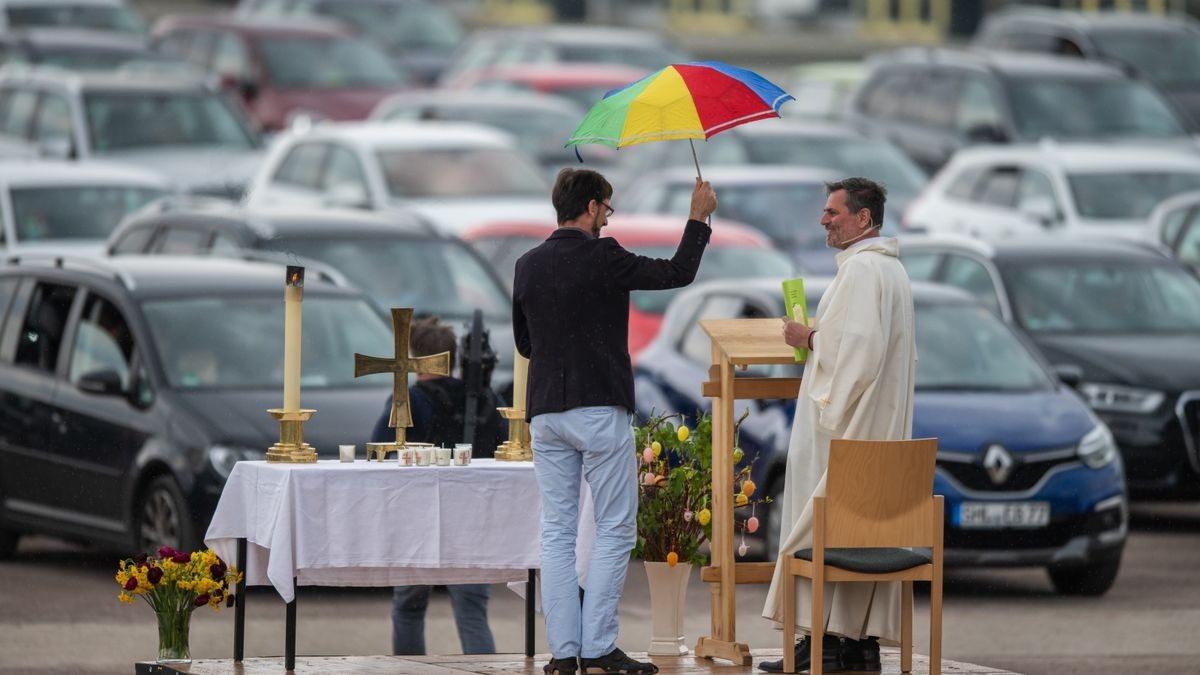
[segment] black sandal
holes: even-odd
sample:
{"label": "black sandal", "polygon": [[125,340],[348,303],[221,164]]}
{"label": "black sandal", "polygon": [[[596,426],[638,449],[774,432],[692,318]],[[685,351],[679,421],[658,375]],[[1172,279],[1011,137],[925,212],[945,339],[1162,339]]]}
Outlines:
{"label": "black sandal", "polygon": [[543,671],[544,675],[576,675],[578,668],[578,662],[575,657],[560,659],[552,658],[550,662],[543,667]]}
{"label": "black sandal", "polygon": [[629,657],[618,648],[614,648],[612,652],[603,656],[591,659],[585,658],[580,658],[580,666],[584,675],[652,675],[659,672],[659,668],[654,663],[637,661]]}

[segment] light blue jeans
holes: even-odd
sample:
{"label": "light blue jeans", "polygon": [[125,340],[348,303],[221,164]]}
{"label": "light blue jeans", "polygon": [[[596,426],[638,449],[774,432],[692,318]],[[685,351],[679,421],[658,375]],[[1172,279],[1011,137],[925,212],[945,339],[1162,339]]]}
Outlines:
{"label": "light blue jeans", "polygon": [[[446,586],[451,602],[461,646],[464,654],[489,654],[496,652],[493,636],[488,623],[487,610],[490,587],[486,584],[460,584]],[[427,585],[394,587],[393,596],[393,655],[424,655],[426,651],[424,635],[425,617],[432,587]]]}
{"label": "light blue jeans", "polygon": [[[630,414],[623,407],[580,407],[563,412],[538,415],[532,419],[531,430],[535,472],[541,493],[541,593],[549,646],[554,658],[597,658],[614,650],[618,633],[618,607],[636,537],[637,492],[633,434]],[[588,571],[586,592],[581,607],[575,555],[581,479],[587,480],[594,503],[596,534]]]}

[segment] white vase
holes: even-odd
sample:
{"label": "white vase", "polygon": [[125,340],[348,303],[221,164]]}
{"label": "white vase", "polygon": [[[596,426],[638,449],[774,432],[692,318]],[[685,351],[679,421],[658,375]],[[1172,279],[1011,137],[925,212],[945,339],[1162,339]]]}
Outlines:
{"label": "white vase", "polygon": [[684,635],[684,624],[686,592],[692,565],[687,563],[679,563],[672,567],[665,562],[644,562],[648,578],[652,613],[652,636],[647,653],[652,655],[680,656],[688,653]]}

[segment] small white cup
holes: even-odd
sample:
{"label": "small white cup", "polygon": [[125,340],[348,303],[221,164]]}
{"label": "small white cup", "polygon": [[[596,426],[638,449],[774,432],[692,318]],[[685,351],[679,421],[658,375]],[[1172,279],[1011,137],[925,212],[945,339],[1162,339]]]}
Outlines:
{"label": "small white cup", "polygon": [[454,449],[454,464],[458,466],[465,466],[470,464],[472,453],[472,444],[457,444]]}
{"label": "small white cup", "polygon": [[414,449],[403,445],[398,448],[398,464],[401,466],[411,466],[415,464],[415,454]]}
{"label": "small white cup", "polygon": [[430,466],[433,448],[429,447],[419,447],[414,450],[415,454],[415,464],[418,466]]}
{"label": "small white cup", "polygon": [[439,447],[434,449],[437,466],[447,466],[451,465],[452,451],[450,448]]}
{"label": "small white cup", "polygon": [[340,459],[341,462],[351,463],[355,461],[356,446],[352,444],[342,444],[338,446]]}

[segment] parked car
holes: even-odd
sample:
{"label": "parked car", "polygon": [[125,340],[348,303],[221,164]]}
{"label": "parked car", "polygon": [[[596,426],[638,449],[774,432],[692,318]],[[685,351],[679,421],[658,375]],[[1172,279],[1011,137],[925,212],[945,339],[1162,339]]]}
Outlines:
{"label": "parked car", "polygon": [[795,117],[815,119],[840,120],[846,118],[851,98],[866,77],[866,69],[862,60],[822,61],[802,63],[790,69],[786,78],[786,89],[796,99],[781,108],[780,114],[788,118]]}
{"label": "parked car", "polygon": [[204,255],[261,258],[283,262],[297,258],[327,265],[350,283],[362,289],[380,308],[412,307],[417,315],[436,315],[461,333],[477,308],[481,311],[498,359],[492,381],[500,387],[511,380],[513,336],[512,329],[512,300],[509,290],[472,248],[457,238],[439,233],[417,214],[398,208],[383,214],[337,209],[247,208],[221,201],[199,202],[185,199],[159,201],[130,216],[111,234],[106,249],[111,254]]}
{"label": "parked car", "polygon": [[261,128],[276,132],[303,115],[313,120],[357,120],[365,118],[377,103],[393,92],[412,86],[411,75],[398,70],[378,46],[332,23],[209,16],[166,15],[155,23],[152,33],[159,48],[177,53],[199,69],[217,78],[225,90],[239,99]]}
{"label": "parked car", "polygon": [[[106,259],[45,258],[0,268],[0,307],[3,318],[0,368],[0,557],[11,556],[21,535],[42,534],[95,543],[124,552],[154,550],[163,545],[186,551],[198,544],[234,463],[244,459],[261,459],[279,436],[279,425],[266,411],[282,401],[283,265],[235,260],[129,256]],[[337,443],[365,443],[392,386],[389,376],[352,377],[354,353],[390,355],[393,343],[389,323],[357,289],[335,286],[312,274],[305,281],[303,339],[302,403],[318,411],[305,428],[305,438],[322,456],[337,455]]]}
{"label": "parked car", "polygon": [[[1044,567],[1059,593],[1103,595],[1116,579],[1127,533],[1128,509],[1122,465],[1110,432],[1069,387],[1059,382],[1034,349],[960,290],[937,285],[913,283],[918,355],[912,437],[936,437],[940,441],[933,491],[945,497],[945,561],[948,566],[1001,567]],[[707,410],[712,402],[699,396],[711,362],[710,340],[697,322],[708,319],[783,317],[784,310],[780,279],[720,280],[694,286],[678,296],[667,311],[662,330],[634,369],[638,412]],[[795,405],[793,400],[749,400],[735,402],[735,415],[750,411],[740,428],[739,445],[752,460],[752,477],[767,495],[780,496]],[[766,558],[773,561],[780,529],[778,509],[759,504]],[[753,366],[745,376],[797,376],[799,365]],[[810,310],[815,310],[829,279],[809,278],[804,285]]]}
{"label": "parked car", "polygon": [[0,138],[36,144],[49,157],[80,160],[98,158],[156,172],[166,177],[179,191],[231,198],[239,198],[252,171],[262,159],[258,136],[241,110],[199,81],[181,77],[178,72],[132,69],[101,73],[73,73],[54,68],[33,68],[0,71]]}
{"label": "parked car", "polygon": [[959,151],[902,214],[905,230],[969,235],[988,239],[1022,235],[1051,233],[1072,236],[1117,236],[1143,240],[1151,210],[1164,199],[1181,192],[1200,189],[1200,153],[1164,148],[1090,144],[1062,144],[1047,141],[1040,144],[972,147]]}
{"label": "parked car", "polygon": [[154,200],[170,194],[170,187],[166,180],[154,173],[121,166],[109,166],[100,162],[74,163],[32,160],[26,161],[0,161],[0,249],[6,256],[48,250],[53,251],[100,252],[106,239],[124,216]]}
{"label": "parked car", "polygon": [[127,0],[0,0],[0,32],[16,29],[37,27],[74,28],[141,34],[146,32],[146,23],[138,10]]}
{"label": "parked car", "polygon": [[610,91],[633,83],[648,75],[652,71],[631,66],[589,63],[525,63],[520,64],[498,65],[473,71],[445,85],[446,88],[494,92],[535,92],[561,97],[587,110],[600,100]]}
{"label": "parked car", "polygon": [[152,49],[144,35],[80,29],[37,28],[0,33],[0,65],[35,65],[52,66],[69,70],[109,70],[141,64],[160,69],[177,69],[194,77],[196,73],[186,62],[173,55]]}
{"label": "parked car", "polygon": [[247,195],[247,203],[254,206],[284,205],[304,208],[334,206],[383,211],[396,207],[411,208],[447,232],[460,233],[475,223],[502,218],[540,218],[553,223],[555,215],[548,196],[550,189],[542,172],[508,134],[479,125],[441,122],[329,123],[281,134],[272,145]]}
{"label": "parked car", "polygon": [[472,32],[455,53],[438,82],[443,86],[453,86],[472,71],[498,65],[577,63],[625,66],[646,72],[690,60],[686,53],[673,42],[659,33],[640,29],[578,25],[554,25],[548,26],[484,29]]}
{"label": "parked car", "polygon": [[1200,67],[1200,24],[1184,14],[1158,15],[1142,12],[1120,12],[1116,11],[1082,12],[1046,8],[1014,7],[987,14],[972,42],[978,47],[1062,55],[1107,62],[1134,70],[1160,87],[1191,122],[1193,129],[1200,128],[1200,84],[1193,75]]}
{"label": "parked car", "polygon": [[[738,165],[703,168],[703,177],[713,185],[719,196],[719,215],[747,224],[763,233],[781,250],[790,255],[807,273],[828,274],[836,270],[833,251],[825,247],[825,232],[819,223],[826,199],[825,182],[845,177],[828,169],[802,168],[785,165]],[[614,205],[624,212],[636,214],[678,214],[687,212],[695,180],[695,169],[678,168],[643,175],[627,193],[615,196]]]}
{"label": "parked car", "polygon": [[1135,498],[1200,497],[1200,354],[1195,347],[1200,339],[1200,281],[1159,250],[1131,242],[1033,237],[987,243],[969,239],[911,237],[901,241],[901,259],[912,279],[942,282],[965,289],[990,310],[1026,334],[1052,365],[1070,380],[1112,432],[1123,457],[1129,488]]}
{"label": "parked car", "polygon": [[455,50],[464,39],[465,30],[460,19],[441,2],[430,0],[241,0],[236,11],[241,15],[281,16],[301,18],[322,18],[337,21],[383,48],[402,71],[411,73],[423,84],[434,84]]}
{"label": "parked car", "polygon": [[940,48],[887,51],[872,59],[869,76],[852,101],[850,122],[865,132],[890,140],[931,173],[940,168],[959,148],[978,143],[1035,142],[1047,137],[1065,141],[1153,141],[1168,145],[1196,145],[1188,135],[1186,124],[1153,85],[1129,76],[1116,67],[1077,59],[1039,55]]}
{"label": "parked car", "polygon": [[1149,219],[1149,232],[1152,240],[1170,250],[1176,259],[1187,266],[1200,277],[1200,192],[1190,192],[1177,195],[1162,202],[1152,213]]}
{"label": "parked car", "polygon": [[[715,219],[712,226],[712,234],[696,276],[696,281],[732,277],[788,277],[798,275],[800,271],[790,257],[775,249],[769,239],[753,228],[731,221]],[[511,288],[517,259],[530,249],[544,241],[557,227],[552,223],[528,221],[507,221],[477,225],[463,233],[462,238],[477,249]],[[617,239],[624,248],[639,254],[656,258],[671,258],[679,244],[686,221],[684,216],[614,215],[602,231],[602,235]],[[657,333],[666,307],[680,289],[630,292],[629,351],[634,360]]]}

